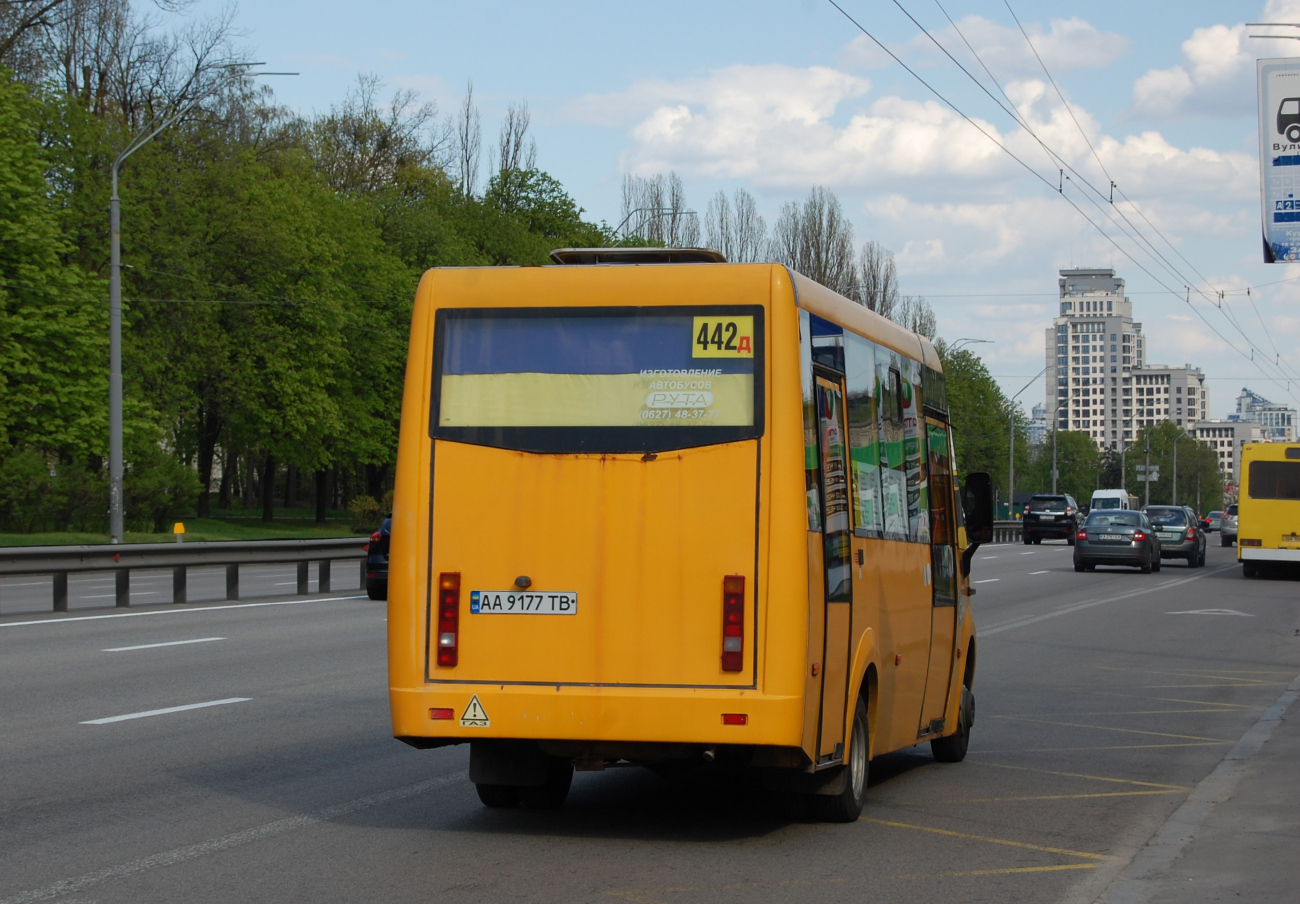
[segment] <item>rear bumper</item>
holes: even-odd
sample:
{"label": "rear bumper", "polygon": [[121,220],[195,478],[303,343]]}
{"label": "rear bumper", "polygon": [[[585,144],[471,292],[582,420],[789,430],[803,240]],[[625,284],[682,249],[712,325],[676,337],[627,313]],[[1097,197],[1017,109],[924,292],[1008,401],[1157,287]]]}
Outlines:
{"label": "rear bumper", "polygon": [[1200,548],[1198,541],[1186,541],[1177,545],[1162,545],[1160,554],[1162,558],[1185,558],[1195,555],[1199,555]]}
{"label": "rear bumper", "polygon": [[1147,554],[1143,547],[1107,547],[1087,546],[1081,543],[1076,543],[1073,559],[1075,563],[1128,565],[1133,566],[1141,565]]}
{"label": "rear bumper", "polygon": [[[676,688],[598,688],[575,686],[515,686],[495,684],[464,684],[389,689],[394,736],[404,739],[427,739],[447,744],[490,738],[590,742],[800,746],[803,726],[804,698],[763,695],[753,691]],[[489,724],[462,724],[461,719],[475,696]],[[722,714],[745,714],[745,725],[723,725]],[[452,719],[431,719],[430,709],[452,709]]]}
{"label": "rear bumper", "polygon": [[1238,546],[1238,555],[1239,561],[1262,561],[1300,563],[1300,549],[1276,549],[1253,547],[1244,547]]}
{"label": "rear bumper", "polygon": [[1074,522],[1023,522],[1022,527],[1023,532],[1032,537],[1055,538],[1067,538],[1076,532]]}

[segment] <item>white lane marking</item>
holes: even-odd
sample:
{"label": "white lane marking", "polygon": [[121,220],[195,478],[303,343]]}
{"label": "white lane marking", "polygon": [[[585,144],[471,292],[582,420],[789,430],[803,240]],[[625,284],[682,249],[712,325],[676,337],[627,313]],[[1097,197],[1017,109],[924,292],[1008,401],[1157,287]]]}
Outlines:
{"label": "white lane marking", "polygon": [[1021,552],[1020,555],[1024,556],[1031,555],[1035,554],[1036,551],[1029,551],[1027,552]]}
{"label": "white lane marking", "polygon": [[118,652],[139,650],[218,641],[227,639],[223,637],[206,637],[204,638],[166,642],[102,649],[101,652]]}
{"label": "white lane marking", "polygon": [[[297,583],[297,581],[289,581],[285,582],[277,582],[272,586],[295,586]],[[308,583],[317,583],[316,579],[310,579]]]}
{"label": "white lane marking", "polygon": [[217,700],[139,712],[104,718],[84,721],[79,723],[85,725],[101,725],[186,711],[244,702],[248,702],[251,698],[234,697]]}
{"label": "white lane marking", "polygon": [[1039,571],[1031,572],[1030,575],[1039,575],[1051,573],[1047,570],[1041,570]]}
{"label": "white lane marking", "polygon": [[1001,579],[993,578],[985,579],[973,582],[975,584],[983,584],[993,582],[997,582]]}
{"label": "white lane marking", "polygon": [[63,624],[91,620],[197,613],[201,612],[222,611],[279,606],[284,606],[365,599],[365,595],[355,595],[314,599],[306,599],[253,603],[233,602],[229,604],[135,612],[43,619],[18,622],[0,622],[0,629],[16,627],[55,624]]}
{"label": "white lane marking", "polygon": [[1163,584],[1135,590],[1114,596],[1100,599],[1084,601],[1062,607],[1047,613],[1019,618],[987,628],[983,628],[978,631],[980,636],[989,636],[1036,623],[1048,619],[1100,605],[1154,592],[1201,579],[1215,573],[1237,567],[1233,564],[1212,569],[1202,569],[1201,573],[1177,581],[1172,584]]}
{"label": "white lane marking", "polygon": [[169,866],[311,826],[349,814],[387,804],[394,803],[465,781],[467,777],[463,773],[419,782],[323,808],[302,815],[290,817],[109,867],[98,871],[60,880],[42,888],[29,890],[0,900],[0,904],[27,904],[73,894],[106,882]]}
{"label": "white lane marking", "polygon": [[979,561],[984,561],[996,559],[999,557],[997,556],[982,556]]}
{"label": "white lane marking", "polygon": [[1255,617],[1252,614],[1230,609],[1203,609],[1199,610],[1193,610],[1171,611],[1165,614],[1212,615],[1220,615],[1250,617]]}
{"label": "white lane marking", "polygon": [[1151,900],[1162,887],[1167,887],[1167,875],[1174,861],[1181,857],[1187,844],[1194,840],[1218,803],[1231,799],[1241,779],[1251,768],[1250,761],[1270,738],[1289,708],[1300,695],[1300,677],[1297,677],[1248,730],[1211,773],[1199,782],[1186,799],[1169,817],[1164,824],[1132,858],[1101,899],[1101,904],[1137,904]]}

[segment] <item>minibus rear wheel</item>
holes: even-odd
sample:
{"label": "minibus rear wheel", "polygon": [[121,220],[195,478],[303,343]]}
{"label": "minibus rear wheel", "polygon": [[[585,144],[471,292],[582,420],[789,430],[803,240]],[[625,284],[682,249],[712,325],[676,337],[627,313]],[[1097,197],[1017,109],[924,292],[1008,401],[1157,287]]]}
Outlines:
{"label": "minibus rear wheel", "polygon": [[491,808],[513,808],[518,806],[520,802],[519,788],[513,785],[487,784],[475,784],[478,796],[484,805]]}
{"label": "minibus rear wheel", "polygon": [[532,809],[557,809],[563,805],[569,792],[575,768],[570,760],[559,757],[549,757],[545,782],[538,786],[522,786],[517,789],[519,799],[525,807]]}
{"label": "minibus rear wheel", "polygon": [[848,754],[848,760],[844,767],[846,771],[843,790],[837,795],[817,796],[815,800],[817,814],[823,821],[848,823],[856,821],[861,814],[865,803],[870,756],[868,710],[860,695],[856,703]]}

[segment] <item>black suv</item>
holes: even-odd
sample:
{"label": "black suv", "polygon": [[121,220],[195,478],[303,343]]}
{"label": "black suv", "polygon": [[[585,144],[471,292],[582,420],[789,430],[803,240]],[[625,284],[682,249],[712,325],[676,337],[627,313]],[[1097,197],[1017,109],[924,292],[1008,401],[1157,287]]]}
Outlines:
{"label": "black suv", "polygon": [[1035,494],[1026,506],[1022,524],[1022,537],[1025,545],[1038,544],[1044,539],[1065,539],[1069,545],[1074,546],[1080,515],[1078,503],[1070,495]]}
{"label": "black suv", "polygon": [[372,534],[367,545],[366,582],[365,589],[370,600],[382,600],[387,599],[389,551],[391,536],[391,515],[384,519],[380,528]]}

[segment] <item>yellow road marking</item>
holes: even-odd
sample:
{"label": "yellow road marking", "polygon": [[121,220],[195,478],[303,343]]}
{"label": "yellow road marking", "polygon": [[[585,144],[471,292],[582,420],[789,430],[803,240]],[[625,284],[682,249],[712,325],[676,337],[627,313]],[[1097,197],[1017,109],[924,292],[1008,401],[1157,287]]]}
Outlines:
{"label": "yellow road marking", "polygon": [[1163,698],[1156,698],[1161,702],[1183,703],[1234,709],[1253,709],[1254,707],[1248,704],[1241,704],[1207,701],[1203,701],[1178,698]]}
{"label": "yellow road marking", "polygon": [[[606,895],[640,904],[668,904],[660,898],[649,895],[666,895],[777,888],[794,888],[844,884],[851,881],[858,883],[866,881],[862,878],[827,877],[821,879],[760,882],[753,881],[711,885],[667,887],[660,889],[606,890]],[[1083,863],[1022,867],[990,868],[934,873],[898,874],[873,877],[882,880],[912,880],[1028,874],[1093,869],[1099,864]]]}
{"label": "yellow road marking", "polygon": [[1117,716],[1163,714],[1232,714],[1230,710],[1203,708],[1190,709],[1141,710],[1137,711],[1105,711],[1087,712],[1076,714],[1082,716]]}
{"label": "yellow road marking", "polygon": [[890,879],[917,879],[946,878],[1052,872],[1071,870],[1094,869],[1098,865],[1094,863],[1078,863],[1031,867],[984,869],[931,874],[913,874],[889,876]]}
{"label": "yellow road marking", "polygon": [[1051,795],[1019,796],[965,799],[959,798],[946,800],[945,803],[969,803],[973,804],[984,803],[1019,802],[1125,797],[1132,796],[1146,796],[1183,793],[1184,789],[1170,789],[1112,792],[1101,792]]}
{"label": "yellow road marking", "polygon": [[1000,755],[1045,752],[1080,751],[1125,750],[1172,748],[1215,746],[1221,744],[1235,743],[1228,741],[1199,742],[1127,745],[1078,746],[1039,748],[1020,748],[1004,750],[991,750],[969,751],[968,755],[980,754],[987,755],[996,754]]}
{"label": "yellow road marking", "polygon": [[1106,860],[1111,858],[1107,855],[1039,845],[989,836],[984,836],[943,829],[874,818],[863,818],[862,821],[885,826],[908,829],[933,834],[1031,850],[1077,857],[1093,860]]}
{"label": "yellow road marking", "polygon": [[1016,771],[1022,771],[1064,777],[1078,778],[1120,784],[1127,784],[1141,787],[1177,791],[1190,791],[1189,787],[1164,783],[1157,783],[1106,776],[1049,770],[1005,764],[993,763],[983,763],[985,767],[1001,768]]}
{"label": "yellow road marking", "polygon": [[1224,739],[1217,739],[1200,736],[1196,736],[1096,725],[1036,719],[1027,717],[1004,715],[998,715],[994,718],[1024,721],[1039,724],[1044,724],[1068,727],[1078,727],[1098,730],[1128,733],[1185,740],[1221,743],[1229,743]]}

